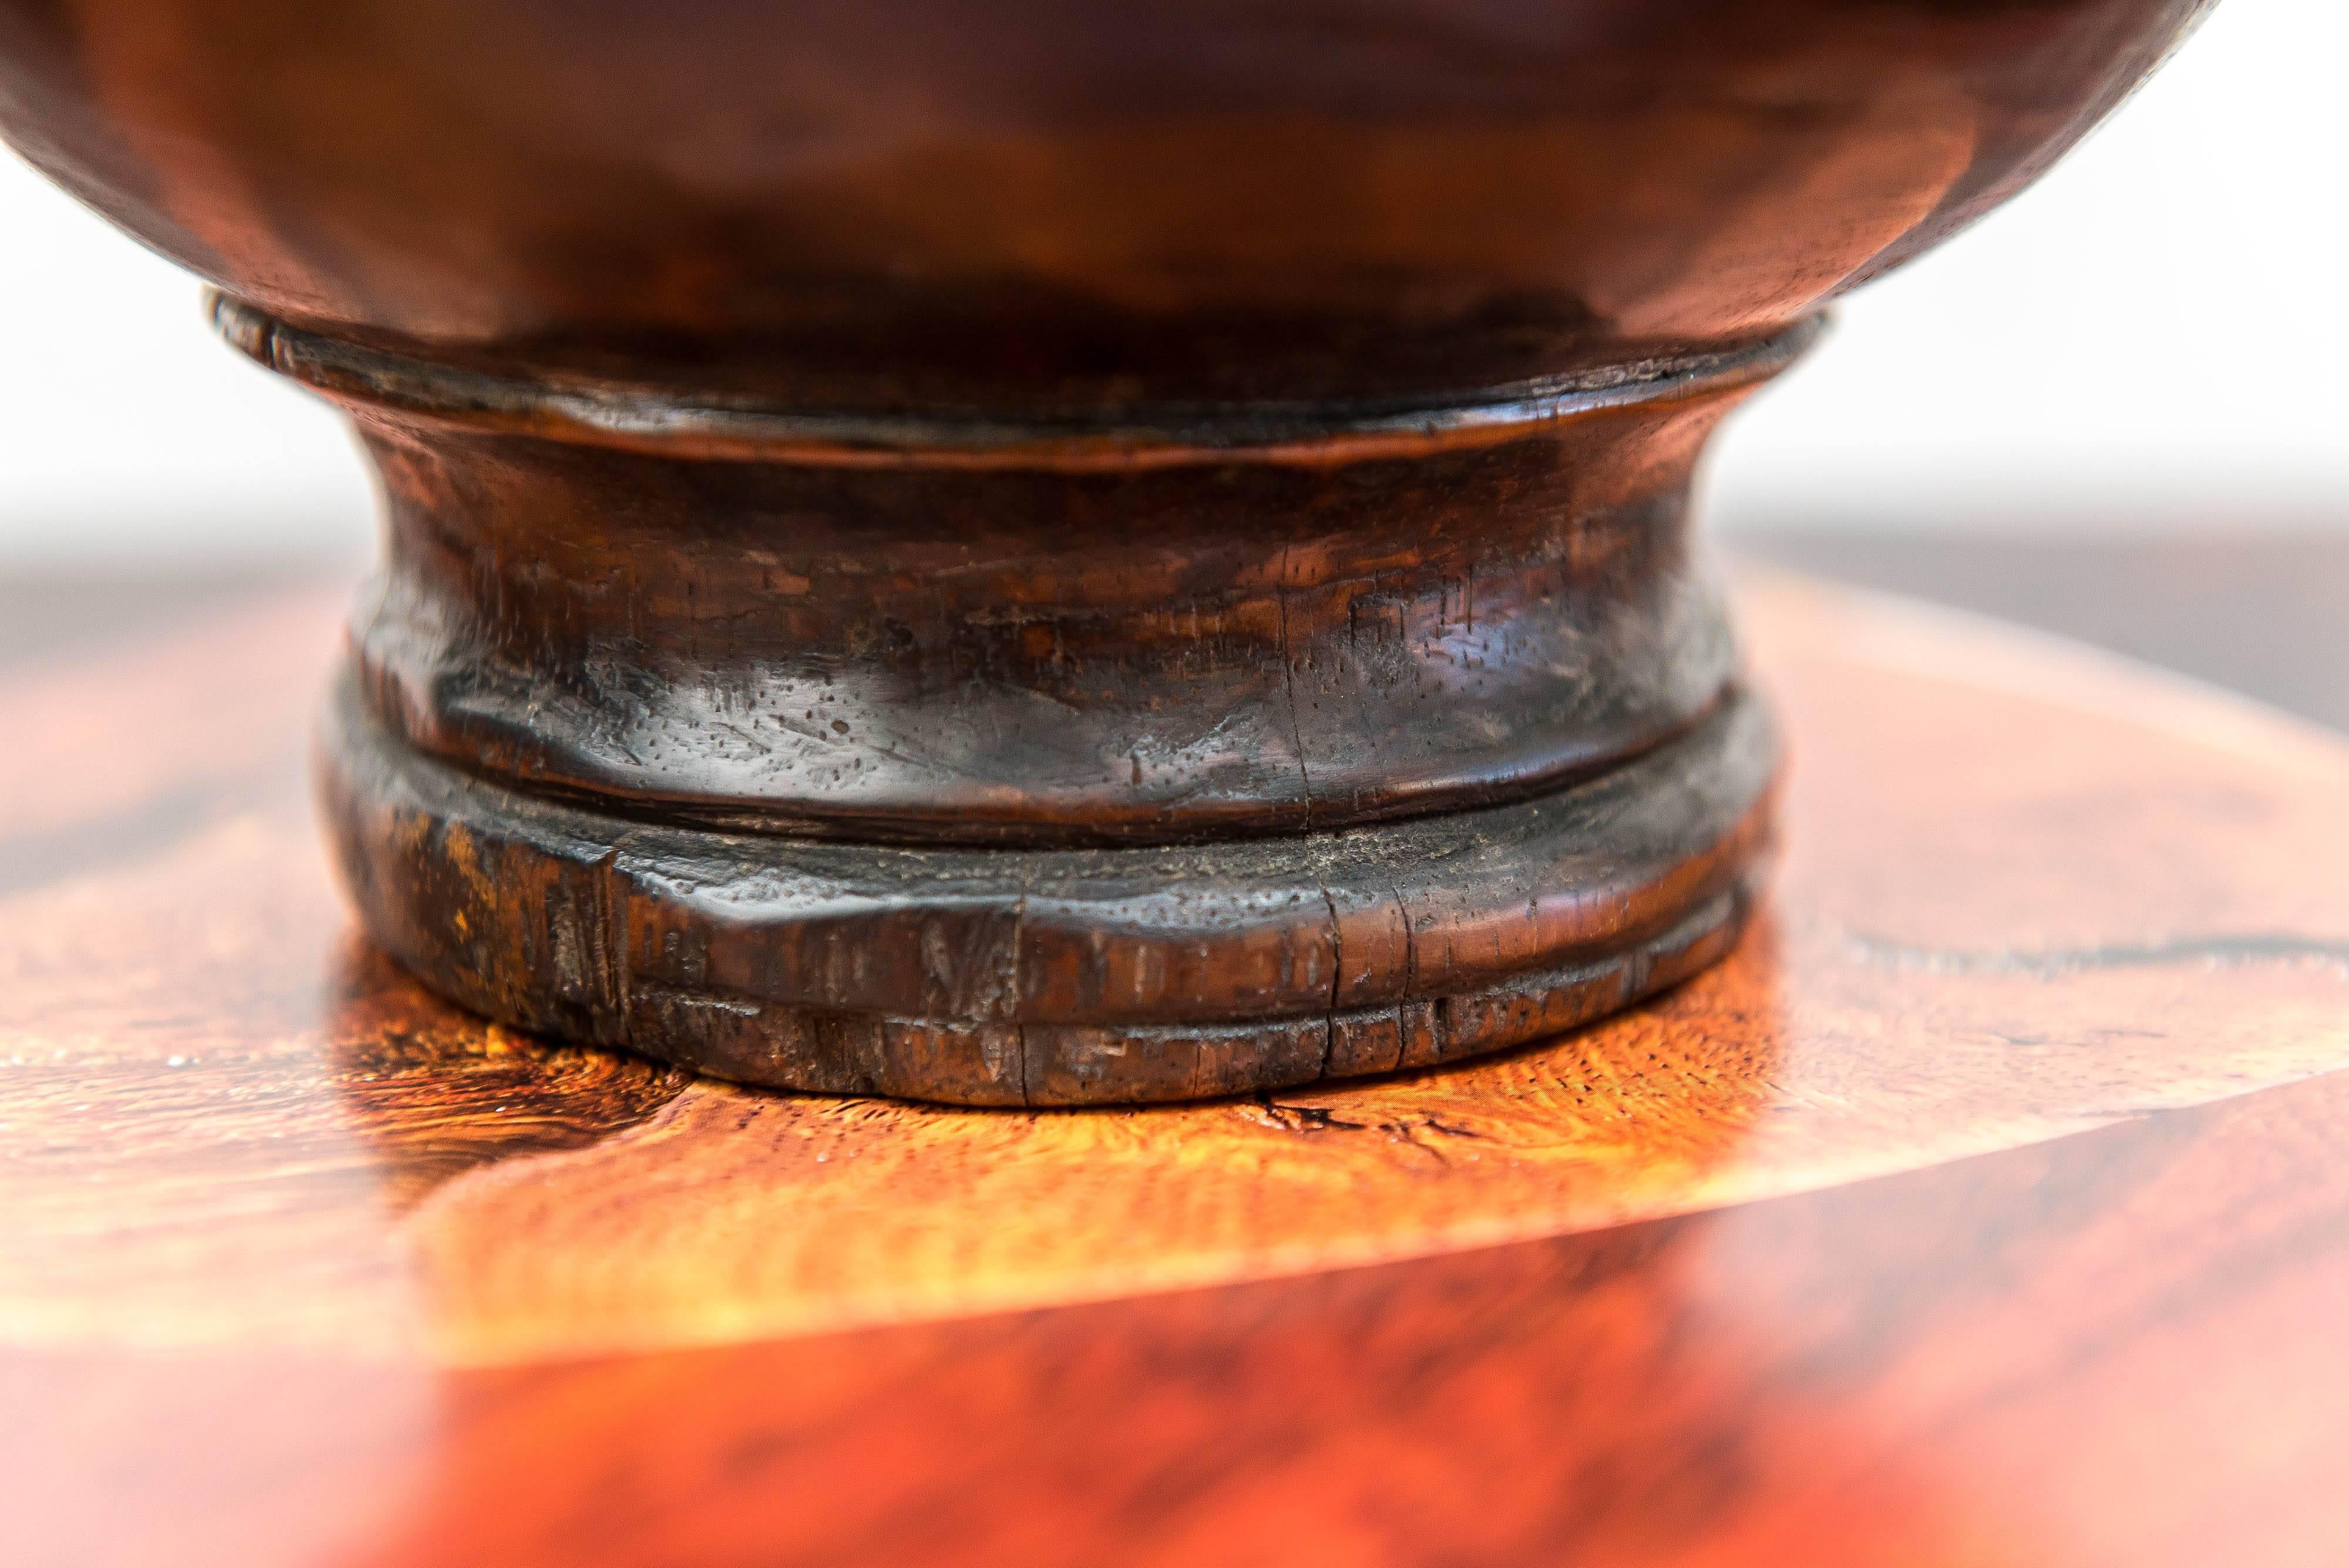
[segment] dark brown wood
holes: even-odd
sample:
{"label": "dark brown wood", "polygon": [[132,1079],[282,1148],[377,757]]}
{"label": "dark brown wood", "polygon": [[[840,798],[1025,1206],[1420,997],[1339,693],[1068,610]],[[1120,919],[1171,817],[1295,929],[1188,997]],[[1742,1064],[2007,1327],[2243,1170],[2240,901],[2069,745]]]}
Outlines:
{"label": "dark brown wood", "polygon": [[351,410],[389,500],[384,572],[359,595],[322,775],[344,869],[378,940],[442,990],[502,1019],[765,1084],[983,1104],[1153,1100],[1260,1089],[1491,1050],[1628,1001],[1728,948],[1769,837],[1768,747],[1713,582],[1688,544],[1689,476],[1715,422],[1815,335],[1823,302],[1927,246],[2031,179],[2161,58],[2203,0],[1605,0],[1509,15],[1444,5],[986,5],[594,7],[366,0],[322,17],[262,0],[0,0],[0,130],[72,191],[214,283],[231,341]]}
{"label": "dark brown wood", "polygon": [[1683,495],[1703,437],[1737,398],[1801,348],[1813,322],[1741,350],[1685,356],[1499,400],[1396,416],[1230,411],[1191,426],[1054,427],[824,417],[549,389],[342,347],[223,303],[232,337],[356,410],[391,498],[387,564],[353,617],[353,667],[325,742],[325,791],[345,872],[378,939],[448,992],[509,1022],[641,1050],[748,1082],[983,1104],[1155,1100],[1261,1089],[1448,1058],[1522,1040],[1644,994],[1733,940],[1767,822],[1768,725],[1743,689],[1715,582],[1687,549]]}
{"label": "dark brown wood", "polygon": [[[962,1111],[741,1089],[519,1035],[442,1004],[352,938],[314,847],[295,732],[333,650],[336,592],[255,597],[175,623],[0,670],[0,1561],[16,1566],[854,1563],[1390,1563],[2332,1564],[2344,1553],[2336,1484],[2349,1439],[2340,1302],[2349,1287],[2349,745],[2212,694],[2031,639],[1810,587],[1753,587],[1743,617],[1788,727],[1787,861],[1766,914],[1726,962],[1611,1022],[1483,1060],[1367,1082],[1134,1112]],[[2307,622],[2306,665],[2343,668],[2343,624]]]}
{"label": "dark brown wood", "polygon": [[676,0],[659,8],[351,0],[326,15],[280,0],[8,0],[0,9],[0,130],[38,166],[150,244],[274,318],[502,374],[536,367],[569,384],[686,390],[819,410],[975,410],[1022,423],[1040,411],[1371,400],[1448,405],[1464,393],[1769,334],[1945,236],[2036,175],[2164,56],[2205,0],[1594,0],[1533,7],[1420,0],[1094,5],[1077,0],[907,0],[883,10],[845,0]]}
{"label": "dark brown wood", "polygon": [[1775,747],[1760,703],[1739,692],[1686,734],[1588,784],[1517,805],[1336,833],[1164,848],[1024,852],[812,843],[625,823],[497,787],[428,760],[375,729],[366,705],[347,685],[330,722],[325,804],[353,897],[377,939],[456,998],[493,1016],[578,1040],[637,1047],[730,1079],[841,1094],[885,1094],[971,1105],[1123,1103],[1214,1096],[1432,1064],[1557,1033],[1677,981],[1726,951],[1745,922]]}
{"label": "dark brown wood", "polygon": [[1657,745],[1717,704],[1735,670],[1714,583],[1686,547],[1682,501],[1702,442],[1725,411],[1808,341],[1814,323],[1740,352],[1697,355],[1503,401],[1383,416],[1228,414],[1198,425],[1093,431],[682,409],[614,395],[551,408],[545,391],[342,350],[223,304],[222,321],[236,342],[356,409],[391,500],[387,566],[354,612],[354,659],[372,707],[403,740],[476,773],[644,817],[801,838],[1047,846],[1291,835],[1530,797]]}

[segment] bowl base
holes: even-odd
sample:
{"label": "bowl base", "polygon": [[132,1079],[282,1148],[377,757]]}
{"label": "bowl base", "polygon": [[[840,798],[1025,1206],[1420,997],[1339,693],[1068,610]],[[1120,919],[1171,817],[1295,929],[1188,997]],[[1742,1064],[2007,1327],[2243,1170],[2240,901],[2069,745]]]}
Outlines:
{"label": "bowl base", "polygon": [[617,815],[482,780],[418,750],[380,724],[348,679],[330,704],[320,777],[345,876],[373,936],[434,988],[506,1023],[590,1043],[623,1045],[729,1079],[798,1089],[981,1106],[1054,1106],[1175,1100],[1244,1094],[1455,1060],[1557,1033],[1671,985],[1728,952],[1745,919],[1766,844],[1775,740],[1760,701],[1738,689],[1688,731],[1602,775],[1527,801],[1318,835],[1117,848],[915,847],[745,834]]}
{"label": "bowl base", "polygon": [[1763,337],[1397,407],[1360,403],[1112,410],[821,410],[632,382],[580,383],[527,365],[491,373],[330,338],[223,299],[221,323],[247,351],[350,406],[388,500],[384,566],[357,603],[323,777],[347,876],[372,935],[439,990],[507,1023],[659,1056],[745,1082],[978,1105],[1123,1103],[1235,1095],[1449,1060],[1571,1028],[1724,952],[1765,833],[1772,749],[1766,715],[1744,687],[1720,582],[1689,536],[1689,477],[1717,421],[1812,339],[1814,322]]}

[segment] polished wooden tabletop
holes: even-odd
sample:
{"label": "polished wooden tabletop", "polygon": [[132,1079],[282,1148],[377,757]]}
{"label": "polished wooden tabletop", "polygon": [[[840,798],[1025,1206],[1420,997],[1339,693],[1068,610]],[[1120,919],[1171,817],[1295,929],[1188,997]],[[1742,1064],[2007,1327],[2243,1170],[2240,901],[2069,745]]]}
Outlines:
{"label": "polished wooden tabletop", "polygon": [[1579,1033],[1455,1069],[1144,1112],[957,1112],[748,1091],[485,1026],[438,1003],[355,940],[312,840],[301,756],[343,597],[339,583],[18,590],[0,641],[0,1563],[290,1564],[897,1563],[2339,1563],[2349,1462],[2349,745],[2313,722],[2349,716],[2344,547],[2317,543],[1918,544],[1777,540],[1777,557],[2017,616],[2248,692],[2249,698],[1985,620],[1757,571],[1743,589],[1749,639],[1793,737],[1784,854],[1765,917],[1728,962],[1641,1009]]}

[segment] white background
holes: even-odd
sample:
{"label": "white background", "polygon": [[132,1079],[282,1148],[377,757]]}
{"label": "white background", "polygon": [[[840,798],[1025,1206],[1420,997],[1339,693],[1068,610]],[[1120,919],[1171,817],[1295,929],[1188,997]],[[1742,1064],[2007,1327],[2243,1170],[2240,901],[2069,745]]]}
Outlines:
{"label": "white background", "polygon": [[[1847,303],[1829,342],[1734,423],[1717,449],[1707,503],[1720,526],[1975,529],[2349,528],[2349,130],[2344,130],[2349,6],[2344,0],[2226,0],[2168,69],[2054,173],[1965,236]],[[212,339],[191,281],[84,213],[13,159],[0,159],[0,290],[11,320],[0,355],[0,570],[135,567],[171,571],[351,563],[370,549],[372,494],[336,417]]]}

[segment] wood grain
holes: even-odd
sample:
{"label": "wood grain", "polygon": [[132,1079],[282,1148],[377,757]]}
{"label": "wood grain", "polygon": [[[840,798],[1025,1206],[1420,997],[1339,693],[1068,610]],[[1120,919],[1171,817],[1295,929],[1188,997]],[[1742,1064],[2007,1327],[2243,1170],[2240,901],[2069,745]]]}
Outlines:
{"label": "wood grain", "polygon": [[[15,856],[1,912],[0,1559],[26,1565],[1217,1561],[1279,1563],[2332,1563],[2344,1544],[2330,1498],[2349,1438],[2349,1363],[2335,1345],[2349,1280],[2349,1192],[2333,1155],[2349,1129],[2349,853],[2334,826],[2349,761],[2341,744],[2241,704],[2024,636],[1778,580],[1748,585],[1748,622],[1794,733],[1790,845],[1769,919],[1728,963],[1630,1015],[1490,1061],[1340,1088],[1143,1112],[956,1112],[741,1090],[481,1025],[434,1001],[347,935],[305,824],[295,734],[333,639],[331,595],[285,597],[63,669],[11,671],[0,713],[43,757],[11,781],[47,857]],[[126,741],[140,711],[219,736],[201,788]]]}
{"label": "wood grain", "polygon": [[1810,1195],[1426,1260],[1058,1309],[565,1366],[429,1373],[409,1363],[254,1351],[197,1355],[13,1355],[0,1367],[16,1419],[0,1429],[12,1561],[30,1564],[738,1564],[885,1563],[1361,1564],[1985,1564],[2317,1567],[2340,1561],[2338,1485],[2349,1420],[2349,1359],[2338,1351],[2340,1304],[2349,1293],[2349,1079],[2338,1075]]}
{"label": "wood grain", "polygon": [[[2339,745],[2242,706],[1980,627],[1775,582],[1748,595],[1759,647],[1794,728],[1793,846],[1766,925],[1721,970],[1621,1020],[1479,1065],[1188,1108],[1102,1114],[962,1113],[739,1090],[479,1025],[424,996],[343,935],[293,788],[299,682],[331,640],[315,598],[119,656],[108,677],[189,721],[225,707],[217,805],[191,808],[162,763],[150,771],[151,823],[106,792],[75,832],[123,854],[19,886],[5,904],[9,1158],[0,1324],[16,1345],[78,1353],[119,1345],[356,1351],[471,1366],[735,1342],[1312,1272],[1720,1208],[2013,1147],[2329,1071],[2348,1049],[2349,849],[2332,828],[2349,768]],[[41,720],[53,768],[140,776],[119,735],[32,676],[12,694],[11,711]]]}

